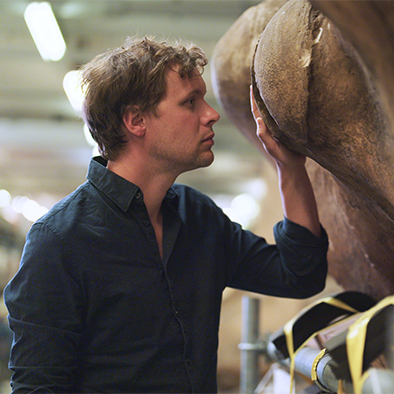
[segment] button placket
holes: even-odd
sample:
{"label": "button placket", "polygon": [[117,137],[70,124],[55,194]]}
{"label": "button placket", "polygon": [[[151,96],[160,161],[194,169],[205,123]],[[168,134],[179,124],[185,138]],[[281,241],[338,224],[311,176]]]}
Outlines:
{"label": "button placket", "polygon": [[135,201],[135,207],[136,207],[134,215],[139,223],[142,230],[145,234],[147,238],[147,240],[151,246],[152,250],[153,251],[157,250],[157,254],[159,258],[161,264],[161,260],[157,243],[156,236],[154,229],[149,218],[148,213],[144,204],[143,199],[143,195],[141,191],[137,191],[134,197]]}
{"label": "button placket", "polygon": [[194,392],[195,383],[193,365],[191,359],[187,357],[189,345],[187,329],[186,328],[185,323],[182,319],[181,313],[179,311],[175,303],[175,299],[173,285],[171,280],[168,276],[168,274],[165,270],[166,274],[166,277],[168,285],[168,289],[169,289],[172,302],[172,307],[175,317],[179,324],[181,329],[184,345],[183,354],[183,358],[184,362],[190,381],[192,388],[192,392]]}

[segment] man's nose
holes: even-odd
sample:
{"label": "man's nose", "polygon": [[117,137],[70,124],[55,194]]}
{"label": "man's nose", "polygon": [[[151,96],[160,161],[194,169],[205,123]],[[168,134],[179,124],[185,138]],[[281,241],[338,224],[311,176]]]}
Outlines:
{"label": "man's nose", "polygon": [[207,115],[208,123],[212,124],[212,125],[216,123],[220,118],[220,114],[211,106],[207,103]]}

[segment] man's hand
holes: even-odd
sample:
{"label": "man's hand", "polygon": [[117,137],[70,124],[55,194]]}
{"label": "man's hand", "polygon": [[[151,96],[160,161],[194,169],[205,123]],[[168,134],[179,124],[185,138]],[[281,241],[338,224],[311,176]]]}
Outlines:
{"label": "man's hand", "polygon": [[257,128],[256,132],[264,147],[268,154],[273,158],[277,165],[282,166],[301,167],[305,165],[306,158],[305,156],[291,151],[278,140],[272,134],[268,128],[265,124],[257,107],[257,105],[253,95],[252,86],[250,89],[250,94],[251,110],[256,123]]}
{"label": "man's hand", "polygon": [[307,228],[318,237],[321,235],[321,230],[316,203],[311,183],[305,167],[306,156],[291,151],[274,137],[265,124],[257,107],[251,88],[250,93],[251,106],[253,115],[257,126],[257,134],[262,142],[265,149],[275,162],[277,167],[279,180],[279,186],[282,200],[282,204],[285,217],[294,222]]}

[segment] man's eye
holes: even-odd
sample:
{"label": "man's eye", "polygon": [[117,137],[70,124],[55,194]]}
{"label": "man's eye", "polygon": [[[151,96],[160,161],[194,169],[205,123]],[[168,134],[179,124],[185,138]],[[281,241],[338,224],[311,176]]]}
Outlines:
{"label": "man's eye", "polygon": [[192,106],[194,106],[195,102],[195,99],[193,98],[191,99],[189,99],[187,103]]}

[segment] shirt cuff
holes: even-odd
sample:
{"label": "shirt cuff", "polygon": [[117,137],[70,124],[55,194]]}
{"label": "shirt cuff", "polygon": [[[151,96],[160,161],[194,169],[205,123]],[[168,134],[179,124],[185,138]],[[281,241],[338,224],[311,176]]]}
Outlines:
{"label": "shirt cuff", "polygon": [[274,229],[275,237],[279,236],[281,238],[285,237],[292,240],[298,244],[305,246],[326,247],[328,248],[328,236],[324,228],[320,225],[321,229],[321,233],[320,237],[319,237],[312,233],[309,229],[294,222],[293,222],[285,217],[282,221],[276,224]]}

